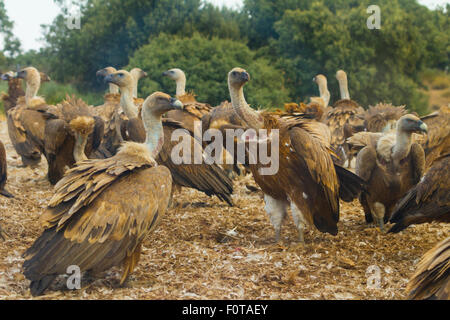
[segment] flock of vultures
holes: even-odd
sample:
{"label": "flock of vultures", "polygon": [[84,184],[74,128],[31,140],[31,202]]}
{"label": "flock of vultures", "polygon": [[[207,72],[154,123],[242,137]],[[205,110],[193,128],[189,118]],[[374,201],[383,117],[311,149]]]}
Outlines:
{"label": "flock of vultures", "polygon": [[[342,98],[330,106],[330,96],[325,75],[317,75],[314,79],[321,96],[311,98],[309,103],[286,103],[283,108],[272,111],[252,109],[246,102],[244,88],[251,77],[246,70],[235,68],[228,73],[228,85],[231,102],[226,101],[215,107],[197,101],[194,94],[185,91],[186,77],[181,69],[171,69],[162,74],[176,82],[176,97],[157,91],[144,99],[138,98],[138,81],[148,74],[138,68],[128,71],[108,67],[97,72],[97,77],[109,84],[109,91],[104,97],[104,104],[94,107],[75,97],[68,97],[58,105],[49,105],[38,94],[41,84],[51,79],[32,66],[16,72],[2,73],[1,79],[8,82],[8,93],[3,95],[9,138],[24,167],[36,167],[44,155],[48,165],[47,178],[54,187],[53,195],[39,219],[41,233],[23,254],[22,274],[30,281],[29,286],[32,296],[42,295],[59,275],[66,274],[68,266],[78,266],[86,277],[95,277],[114,266],[122,266],[120,285],[125,285],[131,273],[138,267],[144,239],[157,228],[166,211],[178,206],[177,197],[182,187],[194,189],[210,197],[215,196],[227,206],[234,206],[234,180],[247,173],[254,179],[254,192],[263,192],[264,208],[273,227],[275,244],[280,241],[282,225],[289,208],[299,237],[290,241],[305,245],[307,227],[336,236],[343,202],[359,201],[368,224],[374,224],[381,234],[407,232],[410,225],[434,222],[447,224],[450,220],[450,105],[424,117],[408,112],[405,107],[382,103],[365,109],[350,98],[346,73],[340,69],[336,74]],[[410,299],[448,299],[450,295],[450,237],[425,254],[408,284],[406,291]],[[176,130],[192,149],[205,150],[209,145],[193,133],[200,130],[216,129],[225,134],[229,129],[266,129],[268,134],[263,137],[236,136],[231,150],[222,150],[222,155],[230,164],[197,164],[195,151],[190,154],[190,163],[176,164],[170,155],[179,142],[170,139]],[[273,130],[277,130],[278,170],[275,174],[263,175],[261,170],[268,164],[237,161],[237,149],[243,145],[248,160],[252,151],[248,146],[253,141],[260,147],[275,148]],[[6,151],[0,140],[0,194],[11,199],[16,196],[8,189]],[[10,238],[6,229],[0,227],[0,241]]]}

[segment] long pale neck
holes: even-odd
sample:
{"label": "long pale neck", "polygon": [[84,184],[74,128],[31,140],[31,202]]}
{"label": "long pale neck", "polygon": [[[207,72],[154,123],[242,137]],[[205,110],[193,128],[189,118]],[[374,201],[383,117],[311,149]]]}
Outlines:
{"label": "long pale neck", "polygon": [[186,80],[186,78],[184,74],[181,74],[179,78],[176,81],[176,96],[181,96],[185,94]]}
{"label": "long pale neck", "polygon": [[87,142],[87,136],[81,135],[82,134],[77,134],[76,136],[75,147],[74,145],[73,155],[76,162],[77,162],[88,159],[86,155],[85,154],[85,149]]}
{"label": "long pale neck", "polygon": [[392,158],[397,162],[407,157],[410,151],[412,143],[412,135],[409,133],[399,130],[397,130],[396,137],[396,142],[393,148]]}
{"label": "long pale neck", "polygon": [[122,88],[121,101],[121,105],[123,110],[129,119],[136,118],[138,115],[138,109],[135,105],[133,99],[133,89],[129,87],[124,87]]}
{"label": "long pale neck", "polygon": [[350,99],[350,95],[348,89],[348,82],[346,77],[341,77],[343,78],[338,79],[340,89],[341,99]]}
{"label": "long pale neck", "polygon": [[243,91],[243,86],[236,88],[230,85],[229,84],[231,101],[233,108],[240,118],[248,124],[251,128],[255,129],[259,129],[263,128],[263,120],[261,116],[248,105],[245,99]]}
{"label": "long pale neck", "polygon": [[133,97],[136,98],[138,97],[138,85],[139,81],[138,77],[134,76],[133,79]]}
{"label": "long pale neck", "polygon": [[330,93],[327,88],[327,83],[322,81],[318,84],[319,88],[320,96],[323,100],[325,102],[325,106],[323,107],[327,107],[329,103],[330,97]]}
{"label": "long pale neck", "polygon": [[118,94],[119,92],[119,87],[117,85],[110,83],[109,86],[109,93],[114,94]]}
{"label": "long pale neck", "polygon": [[156,115],[145,109],[143,109],[142,117],[144,126],[146,131],[146,139],[145,143],[153,158],[155,158],[159,153],[163,145],[164,140],[163,125],[162,127],[161,115]]}
{"label": "long pale neck", "polygon": [[27,81],[27,85],[25,95],[26,100],[27,104],[34,98],[37,96],[37,93],[40,87],[40,79],[39,77],[35,77]]}

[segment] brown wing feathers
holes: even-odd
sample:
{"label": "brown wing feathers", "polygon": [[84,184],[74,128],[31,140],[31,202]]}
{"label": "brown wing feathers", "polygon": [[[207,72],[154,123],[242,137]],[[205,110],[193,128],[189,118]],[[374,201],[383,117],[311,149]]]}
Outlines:
{"label": "brown wing feathers", "polygon": [[101,160],[85,160],[76,167],[68,171],[66,175],[55,187],[56,192],[49,204],[49,208],[41,217],[41,223],[46,229],[25,254],[24,275],[33,282],[30,287],[33,295],[39,295],[46,289],[56,275],[66,272],[66,268],[71,265],[78,265],[82,271],[91,270],[95,273],[123,263],[125,272],[120,282],[125,280],[136,264],[139,257],[140,244],[148,233],[154,228],[167,207],[171,188],[170,172],[164,167],[155,167],[154,161],[146,156],[138,156],[134,142],[123,147],[129,149],[109,159]]}
{"label": "brown wing feathers", "polygon": [[433,221],[450,222],[450,189],[448,182],[450,179],[450,153],[437,159],[419,184],[412,188],[398,203],[390,221],[396,224],[388,231],[396,233],[403,230],[412,224],[419,224]]}

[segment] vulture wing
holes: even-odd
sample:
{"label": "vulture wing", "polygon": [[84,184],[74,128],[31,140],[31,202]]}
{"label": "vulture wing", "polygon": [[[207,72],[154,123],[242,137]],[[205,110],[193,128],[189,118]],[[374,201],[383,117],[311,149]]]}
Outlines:
{"label": "vulture wing", "polygon": [[450,107],[443,106],[439,111],[427,116],[420,118],[428,125],[428,133],[420,143],[424,150],[427,157],[426,160],[426,164],[427,168],[430,167],[434,160],[441,155],[446,154],[450,151]]}
{"label": "vulture wing", "polygon": [[[158,163],[168,167],[172,174],[173,179],[176,184],[186,187],[193,188],[203,192],[209,196],[215,195],[220,199],[227,202],[231,206],[233,205],[231,195],[233,192],[233,182],[226,174],[223,169],[216,164],[204,164],[203,157],[203,149],[201,143],[193,137],[191,133],[187,130],[179,123],[174,121],[163,121],[164,135],[166,138],[162,149],[156,159]],[[172,133],[178,129],[184,129],[185,133],[182,136],[183,141],[188,141],[191,147],[190,164],[175,164],[171,157],[172,149],[180,143],[177,141],[171,141]],[[193,150],[200,150],[201,154],[197,155]],[[201,158],[195,161],[196,156]]]}
{"label": "vulture wing", "polygon": [[410,280],[407,286],[406,290],[410,299],[420,300],[425,299],[429,299],[450,300],[450,237],[449,237],[439,243],[425,254],[419,264],[416,272]]}
{"label": "vulture wing", "polygon": [[128,142],[116,156],[102,160],[87,160],[70,170],[55,188],[56,192],[50,202],[47,210],[40,218],[45,231],[25,253],[24,272],[25,276],[32,281],[30,287],[33,295],[40,295],[57,275],[65,273],[68,266],[77,265],[82,271],[91,270],[97,273],[124,262],[124,272],[121,282],[123,283],[138,261],[141,244],[147,234],[154,229],[168,206],[171,190],[171,176],[169,170],[162,166],[157,166],[149,156],[139,154],[139,145]]}
{"label": "vulture wing", "polygon": [[397,233],[412,224],[419,224],[433,221],[450,222],[450,172],[448,168],[450,167],[450,153],[435,161],[420,183],[418,184],[407,193],[404,198],[399,201],[392,215],[391,222],[396,223],[389,232]]}

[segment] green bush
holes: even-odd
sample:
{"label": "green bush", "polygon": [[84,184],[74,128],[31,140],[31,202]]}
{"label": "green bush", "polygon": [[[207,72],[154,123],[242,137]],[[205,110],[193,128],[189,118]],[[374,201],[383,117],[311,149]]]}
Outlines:
{"label": "green bush", "polygon": [[149,74],[149,78],[142,80],[140,88],[140,95],[145,97],[155,91],[163,91],[173,95],[175,91],[175,82],[162,76],[163,71],[173,68],[181,68],[186,74],[187,79],[186,90],[197,94],[197,101],[207,102],[214,106],[225,100],[230,100],[227,82],[228,72],[235,67],[242,67],[250,73],[251,79],[245,90],[248,103],[255,107],[270,108],[280,106],[289,99],[287,91],[284,87],[284,76],[282,71],[271,65],[270,61],[264,58],[255,58],[255,54],[245,45],[237,41],[215,38],[209,39],[197,34],[189,38],[181,38],[164,34],[152,39],[149,44],[136,51],[127,68],[140,67]]}

